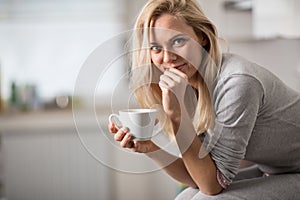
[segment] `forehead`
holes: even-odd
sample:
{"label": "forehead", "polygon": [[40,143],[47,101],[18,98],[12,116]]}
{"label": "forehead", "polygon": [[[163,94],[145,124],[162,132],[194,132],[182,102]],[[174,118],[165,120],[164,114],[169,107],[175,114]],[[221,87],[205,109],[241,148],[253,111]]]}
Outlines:
{"label": "forehead", "polygon": [[186,23],[181,17],[177,17],[169,14],[163,14],[154,21],[153,26],[154,27],[151,32],[151,38],[155,40],[171,37],[178,34],[184,34],[192,38],[197,40],[197,37],[192,27],[187,24]]}

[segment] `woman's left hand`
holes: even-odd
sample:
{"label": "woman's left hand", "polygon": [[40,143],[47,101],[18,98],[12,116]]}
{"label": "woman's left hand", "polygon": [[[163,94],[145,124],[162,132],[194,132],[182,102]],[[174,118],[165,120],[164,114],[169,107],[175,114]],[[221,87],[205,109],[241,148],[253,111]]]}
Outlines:
{"label": "woman's left hand", "polygon": [[170,68],[164,72],[160,77],[159,86],[161,88],[162,92],[162,102],[164,110],[168,116],[172,119],[176,119],[180,118],[180,112],[182,108],[181,106],[184,106],[184,97],[185,93],[188,83],[188,78],[186,74],[179,70],[174,68]]}
{"label": "woman's left hand", "polygon": [[129,129],[125,127],[120,128],[117,128],[115,124],[110,122],[108,125],[108,128],[111,133],[114,134],[114,140],[121,143],[120,144],[121,147],[130,149],[134,152],[143,153],[150,153],[159,149],[157,145],[156,145],[150,140],[144,141],[140,141],[132,140],[132,136],[129,131]]}

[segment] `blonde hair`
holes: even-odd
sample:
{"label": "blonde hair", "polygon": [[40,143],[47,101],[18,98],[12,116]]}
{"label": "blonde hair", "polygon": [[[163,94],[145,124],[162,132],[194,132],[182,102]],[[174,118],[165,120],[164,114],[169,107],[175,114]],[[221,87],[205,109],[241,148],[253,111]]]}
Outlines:
{"label": "blonde hair", "polygon": [[[196,89],[198,90],[198,99],[193,120],[197,134],[200,134],[212,127],[214,119],[212,100],[209,89],[210,90],[217,75],[221,61],[221,57],[216,28],[206,16],[199,5],[196,0],[150,0],[141,11],[136,22],[134,31],[132,55],[131,84],[135,86],[135,96],[142,108],[150,108],[157,104],[162,106],[162,92],[158,85],[156,70],[158,69],[152,64],[150,55],[149,38],[150,32],[149,30],[156,19],[163,14],[170,14],[183,19],[188,25],[192,27],[197,36],[200,38],[200,35],[204,36],[208,44],[202,47],[206,50],[206,54],[201,63],[205,70],[203,73],[197,75],[198,85]],[[170,136],[172,130],[169,118],[164,126]]]}

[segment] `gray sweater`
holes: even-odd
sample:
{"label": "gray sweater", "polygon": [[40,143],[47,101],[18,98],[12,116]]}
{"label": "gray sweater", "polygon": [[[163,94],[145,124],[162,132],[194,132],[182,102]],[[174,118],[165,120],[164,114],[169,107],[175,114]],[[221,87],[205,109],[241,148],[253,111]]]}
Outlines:
{"label": "gray sweater", "polygon": [[237,173],[241,159],[245,159],[257,163],[262,171],[270,174],[289,173],[300,173],[300,95],[287,86],[273,74],[267,70],[236,55],[230,54],[223,54],[222,67],[215,86],[212,91],[213,97],[213,103],[216,115],[215,124],[215,128],[200,138],[203,142],[204,146],[208,149],[219,170],[229,185]]}

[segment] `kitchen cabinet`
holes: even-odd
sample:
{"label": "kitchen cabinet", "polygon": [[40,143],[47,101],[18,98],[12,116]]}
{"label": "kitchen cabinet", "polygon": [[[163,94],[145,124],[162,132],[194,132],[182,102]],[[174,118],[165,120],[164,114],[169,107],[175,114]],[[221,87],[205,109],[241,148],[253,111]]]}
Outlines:
{"label": "kitchen cabinet", "polygon": [[300,7],[300,1],[298,0],[253,0],[253,8],[254,36],[260,38],[280,37],[291,38],[300,38],[300,15],[299,11]]}
{"label": "kitchen cabinet", "polygon": [[[145,200],[156,199],[172,199],[176,196],[177,183],[166,175],[160,170],[147,173],[129,173],[115,169],[114,167],[101,162],[96,158],[98,153],[104,156],[102,159],[118,163],[120,167],[128,162],[127,158],[118,154],[115,148],[111,148],[111,144],[106,142],[105,134],[101,134],[99,128],[93,124],[93,116],[84,111],[80,112],[81,121],[80,123],[81,137],[79,137],[74,121],[72,111],[71,110],[41,111],[13,114],[0,114],[1,156],[2,160],[0,161],[4,169],[3,174],[4,192],[6,199],[39,200],[116,200],[120,199],[124,200],[141,199]],[[109,114],[109,110],[100,110],[98,120],[102,127],[107,127],[107,117]],[[139,160],[133,160],[131,164],[141,167]],[[94,155],[88,151],[95,147]]]}
{"label": "kitchen cabinet", "polygon": [[200,3],[205,13],[214,23],[217,27],[221,37],[231,41],[239,41],[280,38],[300,38],[300,15],[299,11],[300,7],[300,0],[213,0],[215,1],[207,0],[199,0]]}
{"label": "kitchen cabinet", "polygon": [[[37,200],[70,199],[74,200],[87,199],[112,199],[113,197],[110,188],[113,178],[113,173],[106,167],[100,164],[88,154],[83,147],[78,137],[72,118],[72,112],[66,111],[52,111],[48,112],[38,112],[11,114],[3,114],[0,116],[1,150],[2,155],[4,196],[8,199]],[[89,137],[93,137],[92,130],[87,127],[86,132]]]}

